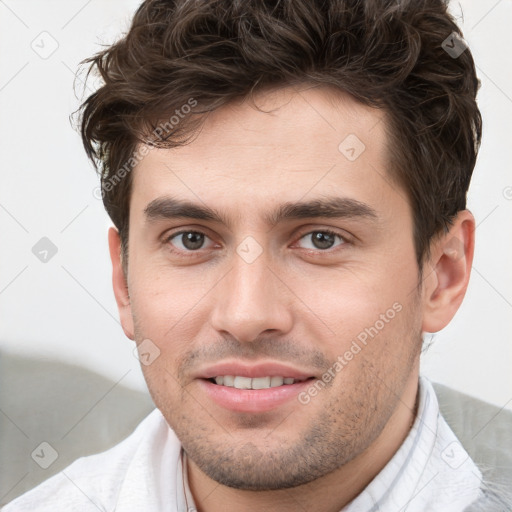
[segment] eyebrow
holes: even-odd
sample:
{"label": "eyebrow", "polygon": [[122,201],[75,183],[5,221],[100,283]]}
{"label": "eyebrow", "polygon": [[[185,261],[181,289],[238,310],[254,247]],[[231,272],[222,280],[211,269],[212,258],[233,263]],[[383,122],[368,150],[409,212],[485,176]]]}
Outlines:
{"label": "eyebrow", "polygon": [[[287,202],[280,205],[274,210],[265,214],[264,221],[270,226],[286,220],[302,219],[322,217],[327,218],[359,218],[373,220],[379,219],[376,210],[367,204],[351,198],[337,197],[329,197],[305,202]],[[201,204],[197,204],[187,201],[167,196],[154,199],[146,207],[144,211],[147,222],[178,218],[184,218],[218,222],[231,228],[231,222],[224,214],[213,208]]]}

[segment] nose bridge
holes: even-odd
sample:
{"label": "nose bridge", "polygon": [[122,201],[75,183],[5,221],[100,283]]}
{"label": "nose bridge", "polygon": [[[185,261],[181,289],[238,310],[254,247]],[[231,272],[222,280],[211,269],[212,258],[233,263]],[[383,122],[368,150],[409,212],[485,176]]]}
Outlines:
{"label": "nose bridge", "polygon": [[258,250],[254,244],[249,240],[246,245],[242,241],[233,257],[233,261],[230,272],[219,284],[216,295],[216,302],[212,318],[213,327],[217,330],[227,332],[240,341],[252,341],[265,331],[272,330],[286,332],[291,329],[291,312],[288,307],[289,299],[286,295],[286,291],[269,267],[269,258],[262,248]]}

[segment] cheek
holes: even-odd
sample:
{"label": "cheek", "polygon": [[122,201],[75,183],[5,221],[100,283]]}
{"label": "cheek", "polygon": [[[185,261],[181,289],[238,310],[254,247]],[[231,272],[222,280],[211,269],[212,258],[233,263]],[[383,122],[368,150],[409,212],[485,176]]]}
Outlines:
{"label": "cheek", "polygon": [[158,266],[150,270],[146,269],[136,275],[130,286],[132,311],[136,322],[136,328],[145,335],[165,342],[168,338],[176,339],[172,331],[180,331],[183,337],[187,337],[187,333],[182,330],[193,328],[201,302],[213,287],[214,280],[210,286],[206,271],[192,272],[188,269],[171,269],[167,266]]}
{"label": "cheek", "polygon": [[379,265],[364,268],[353,265],[338,269],[319,269],[314,273],[294,278],[294,292],[307,306],[309,310],[303,318],[312,319],[304,326],[307,330],[317,324],[322,339],[330,345],[331,349],[343,349],[345,344],[360,336],[363,340],[368,329],[390,332],[401,329],[403,317],[411,315],[418,305],[410,301],[415,298],[411,290],[415,289],[417,275],[413,272],[401,272],[388,265]]}
{"label": "cheek", "polygon": [[181,409],[187,397],[185,388],[179,381],[176,370],[169,364],[164,355],[162,355],[150,365],[142,365],[143,374],[150,394],[156,406],[168,413],[165,417],[172,418],[176,418],[176,411]]}

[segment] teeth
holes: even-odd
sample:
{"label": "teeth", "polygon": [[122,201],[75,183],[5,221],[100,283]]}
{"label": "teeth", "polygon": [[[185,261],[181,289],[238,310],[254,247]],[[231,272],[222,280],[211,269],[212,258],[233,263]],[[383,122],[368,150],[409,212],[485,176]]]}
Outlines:
{"label": "teeth", "polygon": [[252,380],[251,378],[236,376],[234,379],[234,387],[238,389],[251,389],[252,385]]}
{"label": "teeth", "polygon": [[234,387],[234,377],[232,376],[224,376],[223,379],[223,385],[226,386],[230,387]]}
{"label": "teeth", "polygon": [[296,379],[288,377],[285,378],[280,376],[270,376],[253,378],[238,376],[224,375],[226,376],[218,376],[214,379],[216,384],[239,389],[251,389],[255,390],[264,389],[286,385],[290,385],[296,382],[302,381],[304,379]]}
{"label": "teeth", "polygon": [[283,377],[273,376],[275,377],[271,377],[270,386],[271,387],[277,387],[283,385],[284,381]]}
{"label": "teeth", "polygon": [[258,378],[252,378],[252,389],[265,389],[270,387],[271,378],[269,377],[260,377]]}

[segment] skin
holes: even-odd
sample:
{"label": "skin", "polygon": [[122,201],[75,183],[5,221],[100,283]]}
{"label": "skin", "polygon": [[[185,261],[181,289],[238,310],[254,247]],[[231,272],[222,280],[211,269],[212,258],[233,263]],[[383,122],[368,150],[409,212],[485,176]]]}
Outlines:
{"label": "skin", "polygon": [[[138,343],[148,338],[161,350],[158,359],[142,367],[152,398],[180,439],[187,454],[189,484],[199,511],[338,511],[361,492],[397,451],[414,422],[422,332],[436,332],[448,324],[462,301],[468,283],[474,247],[474,218],[468,210],[459,213],[449,233],[434,238],[421,281],[414,248],[412,211],[404,190],[389,177],[385,114],[356,102],[348,95],[323,87],[264,91],[254,98],[261,111],[247,100],[228,105],[209,115],[198,135],[187,147],[151,150],[134,170],[129,222],[129,258],[126,275],[123,270],[118,232],[113,228],[109,232],[114,288],[124,332]],[[371,326],[397,302],[402,309],[306,406],[294,399],[273,410],[261,413],[233,412],[218,405],[205,394],[195,376],[205,367],[219,361],[284,362],[318,379],[347,350],[360,332]],[[376,218],[328,218],[292,219],[269,226],[263,216],[284,202],[311,200],[333,195],[358,200],[375,210]],[[144,212],[151,201],[168,195],[217,209],[230,223],[180,218],[149,220]],[[355,161],[349,161],[337,148],[348,134],[356,134],[367,148]],[[262,254],[249,264],[235,250],[250,235],[261,245]],[[205,233],[204,245],[194,252],[184,246],[182,237],[168,238],[183,229]],[[314,246],[312,234],[329,228],[339,234],[329,249]]]}

